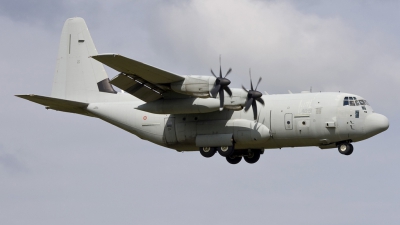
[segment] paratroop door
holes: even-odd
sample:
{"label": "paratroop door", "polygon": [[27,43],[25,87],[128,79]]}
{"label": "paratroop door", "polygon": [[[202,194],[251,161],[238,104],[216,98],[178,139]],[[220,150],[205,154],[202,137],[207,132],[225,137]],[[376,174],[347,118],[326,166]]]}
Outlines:
{"label": "paratroop door", "polygon": [[175,118],[169,117],[170,118],[165,118],[165,124],[164,133],[165,139],[167,144],[175,144],[177,142],[175,128]]}

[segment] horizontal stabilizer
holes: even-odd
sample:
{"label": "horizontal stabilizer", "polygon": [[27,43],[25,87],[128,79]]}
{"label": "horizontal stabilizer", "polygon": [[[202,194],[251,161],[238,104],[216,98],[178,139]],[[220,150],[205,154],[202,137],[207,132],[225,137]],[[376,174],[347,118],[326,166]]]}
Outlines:
{"label": "horizontal stabilizer", "polygon": [[42,105],[46,107],[46,109],[51,109],[59,111],[88,115],[86,110],[85,110],[89,103],[85,103],[67,100],[49,97],[31,94],[29,95],[15,95],[18,97],[37,103]]}
{"label": "horizontal stabilizer", "polygon": [[126,74],[130,74],[138,76],[151,83],[156,84],[166,84],[184,80],[185,78],[181,76],[162,70],[126,57],[116,54],[100,54],[102,55],[91,56],[96,60],[118,71]]}

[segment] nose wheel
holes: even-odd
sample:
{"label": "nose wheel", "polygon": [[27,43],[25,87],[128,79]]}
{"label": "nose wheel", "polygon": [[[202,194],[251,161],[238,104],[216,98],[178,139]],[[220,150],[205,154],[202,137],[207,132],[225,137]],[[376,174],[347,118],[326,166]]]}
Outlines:
{"label": "nose wheel", "polygon": [[338,150],[341,154],[346,155],[351,155],[353,151],[353,145],[349,143],[342,143],[338,145]]}

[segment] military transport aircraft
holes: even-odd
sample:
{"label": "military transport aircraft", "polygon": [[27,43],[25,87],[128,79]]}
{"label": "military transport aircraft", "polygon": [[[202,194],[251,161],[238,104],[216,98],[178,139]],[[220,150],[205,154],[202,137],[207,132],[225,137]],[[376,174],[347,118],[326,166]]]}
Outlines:
{"label": "military transport aircraft", "polygon": [[[50,109],[100,118],[141,138],[162,146],[180,151],[199,151],[203,157],[211,157],[217,152],[232,164],[239,163],[243,157],[247,163],[256,163],[265,149],[306,146],[316,146],[322,149],[337,148],[342,155],[350,155],[353,151],[352,142],[364,140],[388,129],[389,121],[385,116],[375,113],[367,101],[358,95],[343,93],[309,93],[269,95],[256,91],[261,78],[254,89],[250,76],[250,88],[229,88],[230,82],[227,77],[231,69],[223,76],[221,68],[217,75],[211,70],[212,75],[198,76],[190,75],[184,76],[165,71],[117,54],[98,54],[85,22],[82,18],[69,18],[65,23],[62,31],[51,97],[40,96],[35,94],[17,96],[45,106],[46,109]],[[120,73],[110,81],[101,63],[114,69]],[[123,90],[117,93],[112,85]]]}

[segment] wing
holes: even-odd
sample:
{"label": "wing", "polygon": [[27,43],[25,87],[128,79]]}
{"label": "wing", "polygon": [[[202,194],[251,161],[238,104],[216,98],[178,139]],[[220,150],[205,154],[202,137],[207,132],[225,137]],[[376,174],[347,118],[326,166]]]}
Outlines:
{"label": "wing", "polygon": [[172,98],[185,96],[171,91],[170,84],[179,81],[183,81],[185,77],[165,71],[123,56],[116,54],[103,54],[101,55],[91,56],[98,61],[120,72],[120,74],[113,78],[110,83],[128,93],[133,95],[146,102],[149,102],[157,100],[161,98]]}

